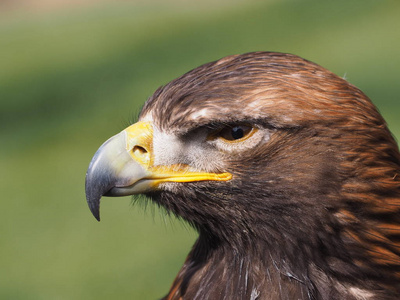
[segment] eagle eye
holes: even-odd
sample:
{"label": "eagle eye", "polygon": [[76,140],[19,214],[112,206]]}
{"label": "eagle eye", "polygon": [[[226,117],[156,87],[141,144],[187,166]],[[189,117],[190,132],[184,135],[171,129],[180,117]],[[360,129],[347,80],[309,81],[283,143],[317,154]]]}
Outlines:
{"label": "eagle eye", "polygon": [[233,125],[227,126],[223,128],[218,132],[217,136],[227,141],[233,142],[240,141],[246,139],[251,136],[254,130],[254,128],[248,125],[240,124],[238,125]]}

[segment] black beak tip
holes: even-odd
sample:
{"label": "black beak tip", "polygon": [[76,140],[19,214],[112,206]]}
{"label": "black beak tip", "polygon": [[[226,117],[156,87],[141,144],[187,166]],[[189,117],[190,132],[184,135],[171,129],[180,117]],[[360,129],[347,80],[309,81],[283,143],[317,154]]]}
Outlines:
{"label": "black beak tip", "polygon": [[98,221],[100,221],[100,201],[88,201],[89,208],[93,215],[97,220]]}
{"label": "black beak tip", "polygon": [[100,221],[100,202],[102,194],[103,186],[95,183],[101,182],[101,180],[97,180],[97,178],[90,175],[89,170],[87,176],[86,174],[85,188],[86,198],[88,206],[94,217],[99,221]]}

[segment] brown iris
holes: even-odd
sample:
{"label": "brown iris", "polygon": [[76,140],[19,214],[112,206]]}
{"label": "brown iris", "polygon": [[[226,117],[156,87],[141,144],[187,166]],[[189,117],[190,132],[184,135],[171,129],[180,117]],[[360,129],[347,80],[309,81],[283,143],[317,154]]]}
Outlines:
{"label": "brown iris", "polygon": [[253,127],[244,124],[240,124],[236,125],[226,126],[218,132],[218,136],[223,139],[229,141],[237,141],[242,140],[250,136],[253,131]]}

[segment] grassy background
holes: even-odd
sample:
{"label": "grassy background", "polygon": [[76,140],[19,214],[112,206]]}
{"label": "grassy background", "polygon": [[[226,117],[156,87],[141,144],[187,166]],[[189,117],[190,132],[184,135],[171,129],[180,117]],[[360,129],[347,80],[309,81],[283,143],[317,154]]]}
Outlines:
{"label": "grassy background", "polygon": [[130,198],[104,199],[102,203],[102,221],[98,224],[87,209],[84,192],[84,176],[91,157],[102,142],[125,127],[135,116],[144,102],[158,86],[203,63],[231,54],[260,50],[269,50],[294,53],[316,62],[346,78],[365,92],[379,108],[396,136],[400,136],[399,104],[400,36],[400,1],[366,0],[310,1],[209,1],[152,1],[102,3],[82,8],[71,8],[45,13],[33,13],[28,10],[0,11],[0,179],[1,199],[0,222],[0,299],[157,299],[165,294],[196,237],[193,231],[174,219],[166,218],[152,206],[144,212],[143,207],[130,205]]}

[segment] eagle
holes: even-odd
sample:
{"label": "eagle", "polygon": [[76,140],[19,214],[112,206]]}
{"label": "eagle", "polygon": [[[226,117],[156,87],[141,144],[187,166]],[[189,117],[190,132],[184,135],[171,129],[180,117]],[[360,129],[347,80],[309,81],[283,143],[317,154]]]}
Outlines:
{"label": "eagle", "polygon": [[269,52],[255,52],[229,56],[200,66],[159,88],[144,104],[137,122],[106,141],[94,155],[86,175],[86,198],[91,211],[98,221],[101,196],[121,196],[142,194],[156,204],[189,223],[198,233],[198,237],[164,300],[207,299],[330,299],[400,299],[400,156],[397,144],[380,113],[364,93],[341,77],[314,63],[292,54]]}

